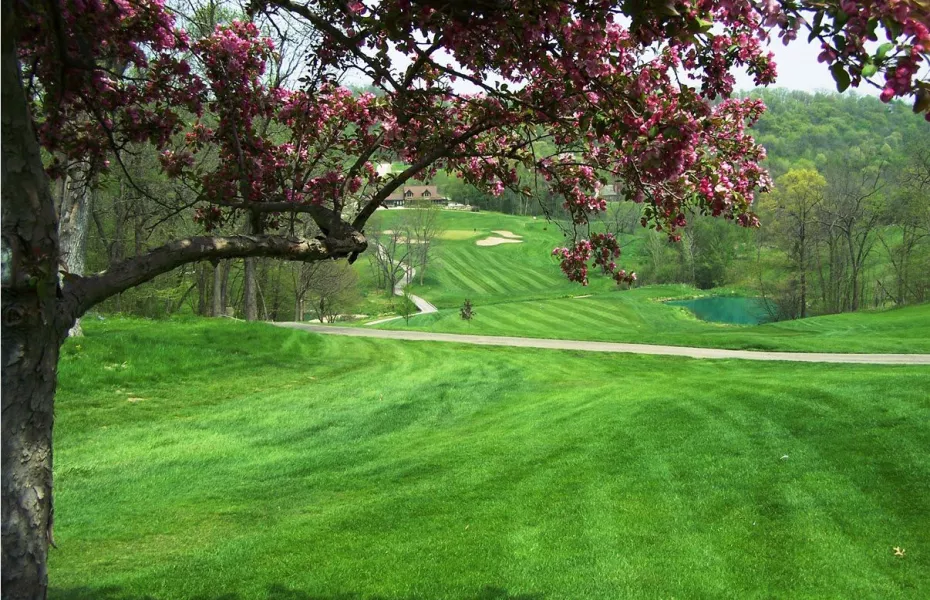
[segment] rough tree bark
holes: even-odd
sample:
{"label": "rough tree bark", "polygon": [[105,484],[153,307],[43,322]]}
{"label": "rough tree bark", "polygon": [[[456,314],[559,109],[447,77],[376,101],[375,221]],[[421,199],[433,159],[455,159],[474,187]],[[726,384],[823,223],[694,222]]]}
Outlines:
{"label": "rough tree bark", "polygon": [[[60,183],[57,209],[59,245],[61,256],[61,269],[68,274],[83,275],[85,271],[86,248],[87,236],[93,199],[93,193],[86,165],[76,165],[68,170],[66,175]],[[70,331],[69,336],[83,336],[79,318]]]}
{"label": "rough tree bark", "polygon": [[220,262],[213,263],[213,284],[212,307],[211,313],[213,317],[219,317],[225,315],[223,276],[223,271]]}
{"label": "rough tree bark", "polygon": [[2,26],[2,199],[3,290],[2,297],[2,531],[2,597],[12,599],[40,599],[46,597],[48,545],[52,536],[52,444],[53,406],[59,348],[72,322],[59,313],[56,295],[59,259],[57,222],[52,195],[30,119],[14,48],[14,25],[9,3],[3,2]]}
{"label": "rough tree bark", "polygon": [[245,318],[248,321],[258,321],[257,279],[256,281],[256,267],[255,260],[247,257],[244,261],[244,300],[243,298]]}

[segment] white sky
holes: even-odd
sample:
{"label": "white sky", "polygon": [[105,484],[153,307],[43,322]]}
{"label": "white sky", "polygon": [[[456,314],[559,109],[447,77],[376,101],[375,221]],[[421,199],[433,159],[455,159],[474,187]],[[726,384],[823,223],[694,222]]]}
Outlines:
{"label": "white sky", "polygon": [[[820,52],[819,43],[808,44],[805,36],[801,36],[786,46],[776,37],[772,41],[768,49],[774,53],[778,76],[775,84],[769,87],[784,88],[809,92],[826,91],[836,92],[836,87],[827,65],[816,60]],[[748,90],[755,88],[752,78],[743,72],[736,72],[737,89]],[[868,84],[864,84],[856,89],[857,93],[876,96],[880,95],[880,90]]]}

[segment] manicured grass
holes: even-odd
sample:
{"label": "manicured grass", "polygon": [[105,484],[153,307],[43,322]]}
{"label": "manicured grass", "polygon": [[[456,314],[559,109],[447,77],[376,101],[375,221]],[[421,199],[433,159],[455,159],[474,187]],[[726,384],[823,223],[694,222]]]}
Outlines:
{"label": "manicured grass", "polygon": [[627,342],[741,349],[799,351],[807,352],[930,353],[930,304],[885,311],[841,314],[752,326],[738,326],[701,321],[685,308],[665,304],[662,299],[693,295],[700,292],[686,286],[651,286],[630,290],[599,294],[591,297],[546,299],[484,305],[474,302],[475,317],[469,322],[462,321],[458,309],[447,309],[434,314],[413,316],[408,323],[396,320],[375,327],[389,329],[404,329],[509,336]]}
{"label": "manicured grass", "polygon": [[[66,343],[60,373],[56,428],[56,538],[60,549],[51,551],[51,599],[85,600],[172,599],[246,600],[688,598],[925,598],[930,592],[930,456],[930,369],[694,360],[324,337],[262,325],[204,321],[154,323],[114,320],[86,323],[87,338]],[[895,545],[906,549],[904,559],[893,556]]]}
{"label": "manicured grass", "polygon": [[[474,213],[455,211],[440,211],[440,221],[446,232],[434,245],[434,252],[423,286],[416,281],[410,291],[426,298],[439,308],[457,308],[468,298],[474,303],[488,304],[586,293],[585,289],[567,280],[558,267],[558,260],[551,256],[552,249],[567,242],[557,224],[538,219],[494,213]],[[478,246],[475,241],[496,235],[493,230],[506,230],[523,237],[520,244],[503,244],[496,246]],[[376,214],[384,229],[391,229],[404,215],[404,211],[386,210]],[[607,291],[615,285],[603,278],[592,279],[593,290]]]}
{"label": "manicured grass", "polygon": [[[425,285],[411,285],[412,292],[421,295],[441,309],[439,313],[392,321],[378,326],[385,329],[410,329],[457,333],[647,343],[764,350],[847,352],[930,353],[930,304],[895,310],[834,315],[756,326],[737,326],[700,321],[684,308],[667,305],[658,300],[708,294],[690,287],[679,285],[648,286],[622,291],[605,278],[593,274],[589,288],[566,281],[550,249],[565,242],[557,225],[541,219],[498,214],[443,211],[439,214],[448,235],[436,243],[434,257],[427,273]],[[479,248],[474,241],[492,235],[494,230],[508,230],[523,237],[523,243]],[[459,309],[466,298],[471,300],[477,316],[469,324],[461,320]],[[377,214],[387,229],[403,217],[403,211],[383,211]],[[635,263],[637,238],[627,239],[624,264]]]}

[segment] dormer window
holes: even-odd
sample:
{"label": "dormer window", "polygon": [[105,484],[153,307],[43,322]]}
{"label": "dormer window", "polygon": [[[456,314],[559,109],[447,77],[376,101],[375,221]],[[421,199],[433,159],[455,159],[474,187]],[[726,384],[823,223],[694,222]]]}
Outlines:
{"label": "dormer window", "polygon": [[411,190],[407,190],[404,192],[404,196],[407,198],[409,198],[413,196],[413,192]]}
{"label": "dormer window", "polygon": [[429,191],[427,190],[422,193],[422,197],[427,198],[429,198],[431,195]]}

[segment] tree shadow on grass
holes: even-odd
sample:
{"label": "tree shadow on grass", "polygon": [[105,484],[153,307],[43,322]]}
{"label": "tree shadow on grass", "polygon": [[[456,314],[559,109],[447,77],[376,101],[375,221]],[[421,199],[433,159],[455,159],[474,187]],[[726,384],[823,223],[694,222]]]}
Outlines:
{"label": "tree shadow on grass", "polygon": [[[379,595],[369,596],[353,593],[348,593],[333,595],[316,595],[277,584],[269,586],[266,594],[256,597],[255,600],[429,600],[428,596],[408,596],[404,597]],[[109,587],[97,588],[82,587],[76,588],[52,590],[48,597],[54,600],[157,600],[155,596],[126,593],[117,587]],[[543,600],[544,596],[540,594],[511,594],[506,589],[494,586],[486,586],[474,594],[463,595],[461,600]],[[217,595],[196,595],[189,600],[248,600],[235,592]]]}

